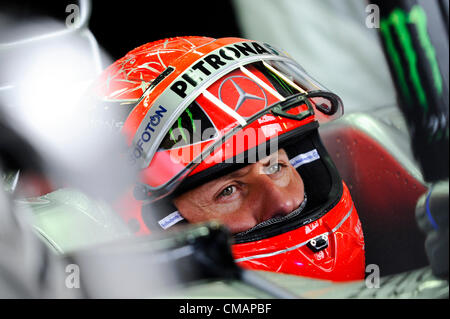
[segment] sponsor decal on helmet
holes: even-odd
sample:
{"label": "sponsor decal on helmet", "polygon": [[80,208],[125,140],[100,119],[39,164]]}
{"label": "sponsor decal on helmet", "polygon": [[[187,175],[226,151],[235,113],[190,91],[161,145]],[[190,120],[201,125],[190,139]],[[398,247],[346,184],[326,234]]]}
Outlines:
{"label": "sponsor decal on helmet", "polygon": [[320,155],[319,155],[317,150],[315,149],[311,151],[308,151],[310,152],[300,154],[290,160],[291,165],[295,168],[297,168],[302,165],[312,162],[320,158]]}
{"label": "sponsor decal on helmet", "polygon": [[[260,111],[266,108],[268,103],[268,99],[264,90],[259,84],[252,79],[244,76],[236,75],[238,76],[231,76],[227,78],[220,84],[218,94],[221,101],[230,106],[234,106],[234,111],[247,118]],[[237,100],[234,95],[230,95],[222,96],[222,91],[226,89],[230,85],[238,94]],[[249,101],[253,101],[251,108],[247,102]]]}
{"label": "sponsor decal on helmet", "polygon": [[151,140],[152,135],[155,131],[155,128],[160,124],[161,120],[164,116],[164,113],[168,111],[160,104],[159,107],[148,119],[144,131],[140,135],[136,143],[132,153],[132,161],[135,161],[142,156],[143,152],[143,145]]}
{"label": "sponsor decal on helmet", "polygon": [[248,56],[266,54],[273,54],[257,42],[242,42],[240,43],[236,43],[222,48],[216,53],[209,54],[198,61],[183,74],[179,80],[173,83],[170,87],[171,90],[176,93],[179,97],[184,98],[188,95],[187,89],[196,87],[215,71],[219,70],[228,64],[227,61],[234,61],[244,56]]}
{"label": "sponsor decal on helmet", "polygon": [[175,211],[159,221],[158,223],[164,230],[171,227],[172,226],[184,219],[184,217],[177,211]]}

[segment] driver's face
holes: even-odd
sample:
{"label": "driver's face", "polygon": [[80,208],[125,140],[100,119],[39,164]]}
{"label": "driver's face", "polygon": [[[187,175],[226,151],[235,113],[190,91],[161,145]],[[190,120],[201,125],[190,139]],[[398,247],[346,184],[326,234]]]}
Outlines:
{"label": "driver's face", "polygon": [[181,195],[174,200],[174,204],[186,220],[192,223],[202,222],[210,220],[218,220],[229,228],[233,234],[247,230],[264,221],[277,216],[283,216],[288,214],[299,207],[304,197],[304,184],[298,173],[290,163],[288,157],[283,149],[255,163],[224,176],[202,185]]}

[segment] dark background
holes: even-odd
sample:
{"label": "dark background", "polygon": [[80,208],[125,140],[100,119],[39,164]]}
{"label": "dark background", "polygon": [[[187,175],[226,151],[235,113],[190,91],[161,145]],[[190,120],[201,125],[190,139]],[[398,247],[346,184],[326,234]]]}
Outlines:
{"label": "dark background", "polygon": [[[129,51],[142,44],[167,37],[190,35],[200,35],[213,37],[242,36],[236,21],[234,9],[230,0],[213,1],[209,0],[183,1],[145,1],[129,0],[117,2],[109,1],[92,0],[92,13],[89,26],[100,45],[115,59],[122,57]],[[0,5],[0,12],[14,17],[13,24],[19,24],[41,16],[51,17],[64,22],[69,14],[65,11],[68,4],[79,4],[76,0],[41,1],[21,0],[1,0]]]}

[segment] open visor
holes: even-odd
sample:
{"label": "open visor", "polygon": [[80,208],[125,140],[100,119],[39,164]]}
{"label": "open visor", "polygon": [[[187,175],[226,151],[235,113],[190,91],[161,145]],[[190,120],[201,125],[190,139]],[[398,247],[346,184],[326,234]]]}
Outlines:
{"label": "open visor", "polygon": [[[340,117],[343,112],[342,102],[338,96],[330,92],[309,76],[298,64],[286,57],[271,56],[271,59],[261,59],[246,64],[242,63],[236,64],[226,72],[198,87],[183,99],[183,103],[169,109],[167,99],[157,99],[153,104],[133,139],[131,161],[142,167],[141,184],[136,195],[140,198],[159,198],[171,193],[184,178],[223,162],[229,163],[243,161],[241,154],[245,154],[245,163],[255,162],[271,152],[277,150],[277,140],[285,134],[315,121],[323,123]],[[176,80],[170,89],[181,95],[183,87],[182,82]],[[183,76],[187,82],[195,80],[191,77]]]}

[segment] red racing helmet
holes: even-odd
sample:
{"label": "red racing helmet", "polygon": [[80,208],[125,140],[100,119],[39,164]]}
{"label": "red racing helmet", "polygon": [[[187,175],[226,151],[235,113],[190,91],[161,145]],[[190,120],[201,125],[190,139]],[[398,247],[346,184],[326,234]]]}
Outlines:
{"label": "red racing helmet", "polygon": [[178,37],[149,43],[135,49],[106,69],[94,88],[105,109],[118,108],[123,111],[123,117],[111,120],[111,125],[119,127],[126,137],[129,146],[128,161],[140,170],[140,178],[131,195],[121,202],[121,215],[140,235],[175,227],[187,221],[172,203],[173,198],[204,183],[264,157],[282,148],[303,180],[306,195],[300,207],[287,215],[274,217],[246,231],[234,234],[232,249],[236,262],[243,267],[338,281],[364,279],[364,242],[361,224],[349,192],[321,141],[318,131],[319,124],[341,117],[343,110],[341,99],[310,77],[300,65],[282,51],[265,43],[238,38]]}

